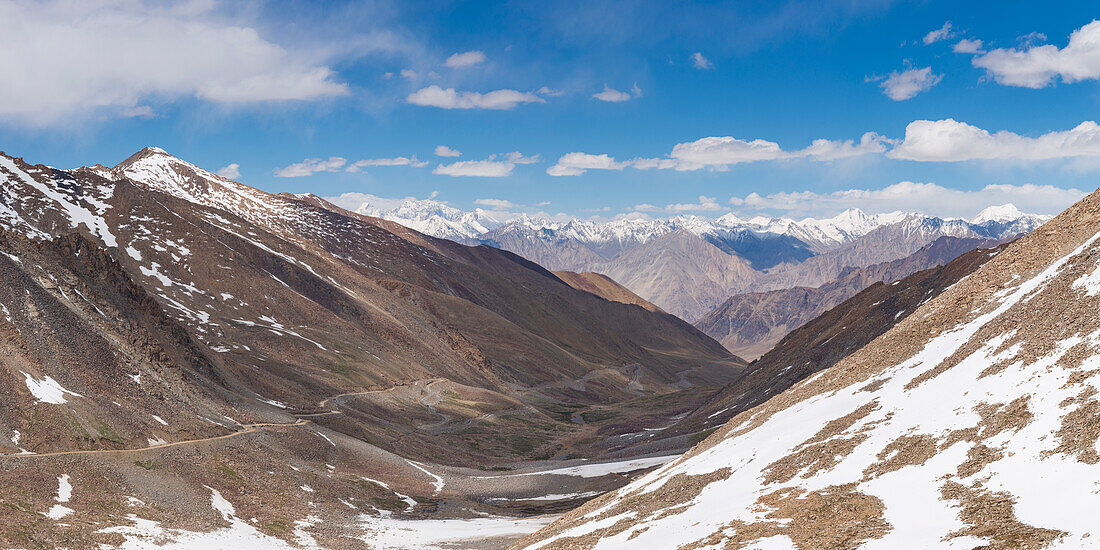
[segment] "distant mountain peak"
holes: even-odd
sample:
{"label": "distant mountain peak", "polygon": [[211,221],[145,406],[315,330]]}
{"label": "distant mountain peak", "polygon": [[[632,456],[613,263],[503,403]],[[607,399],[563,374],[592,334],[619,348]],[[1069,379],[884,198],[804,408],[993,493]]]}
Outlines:
{"label": "distant mountain peak", "polygon": [[1007,204],[996,206],[991,206],[984,209],[975,217],[971,221],[972,223],[979,224],[985,223],[990,221],[1003,222],[1010,222],[1030,215],[1020,211],[1012,202]]}

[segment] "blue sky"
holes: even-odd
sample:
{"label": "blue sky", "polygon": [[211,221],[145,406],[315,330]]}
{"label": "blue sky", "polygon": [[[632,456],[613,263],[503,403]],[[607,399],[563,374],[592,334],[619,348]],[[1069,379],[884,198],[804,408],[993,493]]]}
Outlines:
{"label": "blue sky", "polygon": [[[869,211],[916,210],[947,216],[969,216],[986,205],[1012,201],[1025,210],[1053,213],[1090,190],[1100,171],[1100,130],[1087,124],[1100,114],[1100,22],[1096,2],[674,2],[218,2],[214,0],[153,4],[120,0],[89,4],[0,2],[0,105],[0,150],[57,167],[116,163],[145,145],[156,145],[210,170],[237,165],[238,180],[269,191],[343,196],[345,206],[376,197],[434,197],[457,207],[579,216],[757,213],[824,216],[853,205]],[[436,156],[440,145],[462,153],[458,156]]]}

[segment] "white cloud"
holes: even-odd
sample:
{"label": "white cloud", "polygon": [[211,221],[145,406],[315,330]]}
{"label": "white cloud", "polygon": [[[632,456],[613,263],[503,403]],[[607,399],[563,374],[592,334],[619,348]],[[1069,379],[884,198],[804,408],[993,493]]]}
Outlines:
{"label": "white cloud", "polygon": [[[513,151],[505,154],[503,156],[506,161],[515,164],[531,164],[539,162],[541,159],[540,155],[526,156],[517,151]],[[494,159],[495,155],[489,159]]]}
{"label": "white cloud", "polygon": [[522,103],[542,103],[546,101],[534,94],[508,89],[504,89],[483,93],[464,91],[457,91],[453,88],[444,89],[436,85],[432,85],[414,92],[407,97],[407,102],[411,104],[449,109],[485,109],[506,110],[511,109]]}
{"label": "white cloud", "polygon": [[995,159],[1032,161],[1076,157],[1100,157],[1100,128],[1095,121],[1086,121],[1071,130],[1050,132],[1033,138],[1006,131],[1000,131],[995,133],[952,119],[936,120],[916,120],[907,125],[904,139],[887,155],[892,158],[907,160],[943,162]]}
{"label": "white cloud", "polygon": [[754,193],[744,197],[731,197],[730,204],[739,209],[781,211],[796,215],[828,216],[853,207],[872,213],[897,211],[918,212],[945,217],[971,217],[990,205],[1012,203],[1027,212],[1050,214],[1058,213],[1087,194],[1077,189],[1064,189],[1048,185],[988,185],[979,190],[967,191],[948,188],[932,183],[921,183],[904,181],[879,190],[851,189],[828,193],[804,192],[783,192],[764,196]]}
{"label": "white cloud", "polygon": [[943,76],[933,74],[930,67],[911,69],[900,72],[892,72],[881,84],[884,94],[895,101],[901,101],[909,99],[920,93],[929,89],[939,83]]}
{"label": "white cloud", "polygon": [[957,53],[974,54],[984,53],[983,49],[983,41],[976,39],[962,39],[953,46],[952,50]]}
{"label": "white cloud", "polygon": [[630,167],[641,170],[656,169],[694,170],[709,167],[721,170],[731,165],[749,162],[802,159],[826,162],[876,153],[883,153],[892,141],[874,132],[866,132],[859,141],[817,139],[804,149],[793,151],[784,151],[777,143],[760,139],[749,141],[727,136],[702,138],[695,141],[676,144],[668,158],[636,158],[629,160],[619,161],[607,154],[592,154],[581,152],[572,152],[564,155],[546,171],[550,176],[579,176],[590,170],[621,170]]}
{"label": "white cloud", "polygon": [[[105,2],[78,2],[54,0],[39,2],[0,2],[0,75],[0,116],[42,126],[74,116],[129,116],[152,113],[147,101],[164,102],[192,98],[223,105],[237,105],[272,101],[305,100],[347,95],[350,91],[325,61],[333,52],[304,46],[288,50],[245,21],[235,21],[214,13],[218,5],[216,1],[183,3],[119,1]],[[375,43],[370,48],[386,48],[385,43]]]}
{"label": "white cloud", "polygon": [[434,174],[445,175],[456,177],[468,176],[479,177],[505,177],[510,175],[515,167],[514,163],[504,161],[484,160],[479,160],[475,161],[460,161],[450,164],[437,166],[433,171]]}
{"label": "white cloud", "polygon": [[230,179],[235,180],[240,178],[240,173],[239,169],[240,165],[237,163],[232,163],[228,165],[217,170],[216,174],[222,177]]}
{"label": "white cloud", "polygon": [[460,151],[453,149],[444,145],[440,145],[435,148],[434,153],[436,156],[443,157],[457,157],[461,155]]}
{"label": "white cloud", "polygon": [[319,158],[312,158],[275,170],[275,177],[298,177],[309,176],[318,172],[337,172],[347,164],[347,159],[340,157],[331,157],[326,160]]}
{"label": "white cloud", "polygon": [[730,165],[748,162],[794,159],[806,159],[826,162],[873,153],[883,153],[889,140],[873,132],[863,134],[858,144],[852,140],[841,140],[835,141],[823,139],[814,140],[808,148],[791,152],[782,150],[778,143],[760,139],[749,141],[728,136],[703,138],[695,141],[677,144],[669,156],[679,162],[674,166],[658,166],[662,168],[670,167],[680,170],[692,170],[704,167],[716,167],[720,169]]}
{"label": "white cloud", "polygon": [[453,176],[500,177],[510,176],[516,165],[532,164],[541,161],[540,155],[526,156],[517,151],[499,155],[491,155],[487,160],[463,161],[439,165],[433,170],[434,174]]}
{"label": "white cloud", "polygon": [[621,170],[627,166],[627,162],[616,162],[614,158],[606,154],[597,155],[580,152],[571,152],[560,157],[557,163],[547,169],[547,174],[554,176],[579,176],[589,169],[604,170]]}
{"label": "white cloud", "polygon": [[486,55],[481,51],[468,51],[461,53],[456,53],[452,55],[445,61],[444,65],[451,68],[465,68],[486,62]]}
{"label": "white cloud", "polygon": [[609,87],[605,84],[602,92],[593,95],[592,97],[606,102],[623,102],[634,98],[641,97],[642,91],[636,82],[629,93],[613,89]]}
{"label": "white cloud", "polygon": [[648,204],[635,205],[634,209],[640,212],[657,212],[661,211],[673,213],[694,212],[711,212],[719,210],[725,210],[726,208],[718,204],[718,200],[713,197],[708,197],[704,195],[700,195],[697,202],[690,202],[678,204],[668,205],[662,208]]}
{"label": "white cloud", "polygon": [[474,201],[475,204],[492,208],[501,209],[516,209],[523,208],[523,205],[520,205],[507,200],[487,198],[481,198]]}
{"label": "white cloud", "polygon": [[691,61],[694,67],[698,69],[705,70],[713,69],[714,65],[700,52],[695,52],[690,58]]}
{"label": "white cloud", "polygon": [[400,72],[400,76],[405,79],[411,81],[417,79],[419,75],[415,70],[407,69],[402,69]]}
{"label": "white cloud", "polygon": [[1058,76],[1064,82],[1069,83],[1100,78],[1100,20],[1095,20],[1071,33],[1067,47],[1060,49],[1053,45],[1025,46],[1021,49],[995,49],[972,60],[973,66],[985,69],[999,84],[1037,89],[1051,85]]}
{"label": "white cloud", "polygon": [[428,164],[426,161],[419,161],[416,156],[408,157],[398,156],[400,157],[388,158],[365,159],[357,161],[348,166],[346,172],[360,172],[364,168],[375,166],[403,166],[422,167]]}
{"label": "white cloud", "polygon": [[536,91],[537,94],[544,95],[554,97],[564,95],[565,92],[561,90],[555,89],[545,86],[543,86]]}
{"label": "white cloud", "polygon": [[941,28],[932,31],[928,33],[922,38],[925,45],[952,38],[955,34],[952,28],[951,22],[947,20]]}

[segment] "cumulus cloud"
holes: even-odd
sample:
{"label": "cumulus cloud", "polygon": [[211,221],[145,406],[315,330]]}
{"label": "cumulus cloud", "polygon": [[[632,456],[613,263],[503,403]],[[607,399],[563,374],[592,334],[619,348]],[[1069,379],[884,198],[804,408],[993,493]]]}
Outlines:
{"label": "cumulus cloud", "polygon": [[441,165],[437,166],[433,171],[434,174],[456,177],[472,176],[473,177],[505,177],[510,175],[515,167],[515,164],[507,161],[483,160],[475,161],[459,161],[451,164]]}
{"label": "cumulus cloud", "polygon": [[602,92],[593,95],[592,97],[599,100],[607,102],[614,102],[614,103],[627,101],[633,98],[641,97],[642,91],[639,86],[635,83],[629,93],[613,89],[609,87],[605,84]]}
{"label": "cumulus cloud", "polygon": [[714,68],[714,65],[700,52],[695,52],[690,58],[691,61],[694,67],[701,70],[709,70]]}
{"label": "cumulus cloud", "polygon": [[240,165],[237,163],[232,163],[228,165],[217,170],[216,173],[218,175],[225,178],[235,180],[240,178],[240,170],[239,172]]}
{"label": "cumulus cloud", "polygon": [[[349,88],[327,64],[324,48],[284,47],[247,22],[230,20],[215,13],[218,2],[77,2],[51,0],[40,2],[0,2],[0,43],[4,53],[0,58],[0,116],[36,124],[48,124],[67,117],[87,115],[131,116],[135,113],[152,114],[147,101],[164,102],[192,98],[222,105],[236,105],[289,100],[312,100],[349,94]],[[381,42],[368,47],[385,48]]]}
{"label": "cumulus cloud", "polygon": [[415,70],[409,69],[402,69],[400,72],[400,76],[405,79],[410,81],[415,80],[420,76]]}
{"label": "cumulus cloud", "polygon": [[435,148],[434,153],[436,156],[443,157],[457,157],[461,155],[460,151],[453,149],[444,145],[440,145]]}
{"label": "cumulus cloud", "polygon": [[466,68],[483,63],[487,60],[485,53],[481,51],[469,51],[461,53],[456,53],[447,58],[444,65],[451,68]]}
{"label": "cumulus cloud", "polygon": [[730,205],[742,210],[769,210],[787,212],[794,215],[826,216],[854,207],[870,212],[890,212],[894,211],[919,212],[937,216],[970,218],[988,206],[1011,203],[1028,212],[1047,214],[1058,213],[1087,194],[1078,189],[1064,189],[1048,185],[1006,185],[1002,184],[988,185],[978,190],[963,190],[947,188],[936,184],[904,181],[878,190],[852,189],[826,193],[818,193],[810,191],[777,193],[764,196],[756,193],[730,199]]}
{"label": "cumulus cloud", "polygon": [[909,99],[939,83],[944,75],[933,74],[930,67],[905,70],[901,72],[892,72],[880,85],[885,95],[895,101],[901,101]]}
{"label": "cumulus cloud", "polygon": [[359,172],[368,167],[379,166],[403,166],[422,167],[428,164],[426,161],[419,161],[416,156],[408,157],[398,156],[400,157],[388,158],[365,159],[357,161],[349,165],[346,169],[347,172]]}
{"label": "cumulus cloud", "polygon": [[476,109],[509,110],[523,103],[545,103],[543,99],[534,94],[510,89],[504,89],[483,93],[467,91],[457,91],[453,88],[444,89],[437,85],[433,85],[421,89],[409,95],[405,100],[410,104],[448,109]]}
{"label": "cumulus cloud", "polygon": [[916,120],[907,125],[904,139],[888,154],[890,158],[920,161],[949,162],[996,159],[1033,161],[1077,157],[1100,157],[1100,128],[1095,121],[1085,121],[1071,130],[1050,132],[1037,137],[1027,137],[1008,131],[990,132],[972,125],[952,119],[934,120]]}
{"label": "cumulus cloud", "polygon": [[940,41],[952,38],[955,34],[953,30],[951,22],[947,20],[941,28],[931,31],[924,36],[923,39],[924,44],[928,45]]}
{"label": "cumulus cloud", "polygon": [[953,46],[952,50],[957,53],[970,54],[974,54],[983,53],[983,41],[976,39],[962,39]]}
{"label": "cumulus cloud", "polygon": [[318,172],[336,172],[343,168],[348,162],[345,158],[333,156],[326,160],[319,158],[312,158],[275,170],[275,177],[300,177],[309,176]]}
{"label": "cumulus cloud", "polygon": [[973,65],[986,70],[996,82],[1005,85],[1038,89],[1051,85],[1058,78],[1067,83],[1100,79],[1100,20],[1095,20],[1071,33],[1067,46],[1060,49],[1054,45],[1024,46],[1020,49],[996,49],[972,59]]}

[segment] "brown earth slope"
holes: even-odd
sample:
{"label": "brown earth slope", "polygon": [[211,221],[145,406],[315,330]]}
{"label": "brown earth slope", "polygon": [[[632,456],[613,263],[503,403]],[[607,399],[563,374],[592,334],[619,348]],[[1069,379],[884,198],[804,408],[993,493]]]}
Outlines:
{"label": "brown earth slope", "polygon": [[605,275],[591,272],[553,271],[555,275],[570,286],[615,302],[637,305],[653,312],[662,312],[661,309],[632,292]]}

